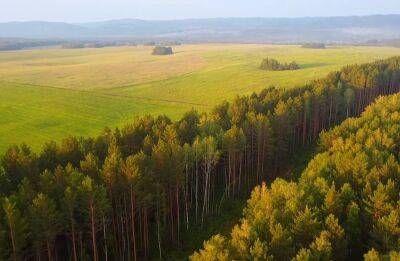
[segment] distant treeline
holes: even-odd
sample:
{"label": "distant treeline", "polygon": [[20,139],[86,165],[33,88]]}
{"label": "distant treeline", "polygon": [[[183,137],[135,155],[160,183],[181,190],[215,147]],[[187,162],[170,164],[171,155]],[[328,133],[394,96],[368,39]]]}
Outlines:
{"label": "distant treeline", "polygon": [[5,38],[0,40],[0,51],[20,50],[23,49],[35,48],[51,46],[60,46],[67,49],[82,48],[99,48],[113,46],[135,46],[136,44],[135,42],[122,40],[120,41],[105,41],[101,40],[93,41],[78,41],[56,40],[39,40],[21,39],[17,39]]}
{"label": "distant treeline", "polygon": [[89,48],[99,48],[117,46],[134,46],[138,45],[135,42],[125,41],[80,41],[78,42],[66,42],[62,44],[62,47],[66,49]]}
{"label": "distant treeline", "polygon": [[[95,48],[99,48],[117,46],[136,46],[138,43],[131,40],[35,40],[29,39],[7,38],[0,39],[0,51],[20,50],[23,49],[35,48],[51,46],[60,46],[65,49]],[[148,46],[177,46],[182,44],[178,41],[167,41],[159,42],[152,41],[148,42],[144,42],[143,45]]]}
{"label": "distant treeline", "polygon": [[[182,233],[194,226],[203,226],[209,216],[218,212],[222,202],[248,195],[253,187],[265,181],[270,182],[284,173],[288,158],[297,153],[304,147],[314,143],[322,130],[329,129],[349,117],[359,115],[376,97],[398,92],[400,88],[400,57],[361,65],[348,66],[337,72],[333,72],[324,78],[298,88],[285,89],[272,87],[248,96],[239,96],[230,103],[224,102],[217,106],[209,113],[199,113],[194,110],[187,112],[180,120],[172,121],[166,116],[147,116],[138,118],[121,129],[106,129],[100,136],[85,138],[68,137],[60,143],[48,142],[39,153],[34,153],[27,145],[15,146],[8,149],[0,162],[0,259],[25,260],[145,260],[152,257],[167,258],[168,249],[181,247],[183,243]],[[276,224],[264,229],[276,231],[276,242],[286,242],[286,232]],[[257,248],[243,247],[255,254],[262,245],[256,242]],[[283,207],[286,202],[283,198],[275,203]],[[334,219],[329,219],[330,224],[336,224]],[[219,245],[216,249],[224,249],[224,245]]]}
{"label": "distant treeline", "polygon": [[23,49],[40,47],[49,46],[53,46],[62,44],[62,41],[56,40],[37,40],[17,39],[1,39],[0,37],[0,51],[20,50]]}
{"label": "distant treeline", "polygon": [[302,48],[317,49],[325,49],[326,47],[324,43],[305,43],[307,44],[303,44],[302,47]]}
{"label": "distant treeline", "polygon": [[265,58],[262,62],[259,68],[263,70],[272,71],[294,70],[296,70],[300,69],[299,65],[294,61],[290,63],[285,63],[283,64],[278,62],[277,60],[269,58]]}
{"label": "distant treeline", "polygon": [[[61,47],[70,49],[79,48],[99,48],[115,46],[136,46],[138,43],[130,41],[76,41],[72,42],[66,42],[61,45],[63,46]],[[151,42],[146,42],[142,44],[145,46],[157,46],[161,47],[166,46],[171,46],[182,45],[180,44],[182,43],[173,41],[171,42],[163,42],[157,43],[153,41],[149,41]]]}
{"label": "distant treeline", "polygon": [[164,46],[178,46],[182,44],[181,42],[177,41],[164,41],[159,43],[161,44],[159,45]]}
{"label": "distant treeline", "polygon": [[159,42],[151,41],[147,41],[149,42],[144,42],[143,45],[146,46],[177,46],[182,44],[181,42],[177,41],[165,41]]}

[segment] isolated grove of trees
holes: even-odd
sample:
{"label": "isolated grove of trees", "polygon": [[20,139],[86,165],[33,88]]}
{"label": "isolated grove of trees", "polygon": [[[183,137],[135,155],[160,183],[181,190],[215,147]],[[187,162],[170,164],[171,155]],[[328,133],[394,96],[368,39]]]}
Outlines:
{"label": "isolated grove of trees", "polygon": [[283,63],[285,64],[280,63],[276,60],[271,58],[265,58],[262,62],[259,68],[263,70],[272,71],[294,70],[300,69],[299,65],[295,62],[294,61],[290,63]]}
{"label": "isolated grove of trees", "polygon": [[269,186],[264,185],[255,187],[244,211],[244,215],[239,224],[234,227],[229,238],[217,235],[204,244],[204,248],[191,256],[191,260],[331,260],[399,260],[400,256],[400,161],[399,157],[400,143],[400,93],[392,96],[379,98],[374,104],[368,107],[361,117],[349,119],[331,131],[322,133],[320,141],[321,152],[314,157],[297,182],[290,182],[278,179]]}
{"label": "isolated grove of trees", "polygon": [[155,55],[169,55],[173,54],[172,47],[166,47],[160,46],[156,46],[153,50],[152,54]]}
{"label": "isolated grove of trees", "polygon": [[[268,88],[259,93],[248,96],[239,96],[231,103],[225,102],[216,107],[209,113],[199,113],[194,110],[187,112],[179,121],[172,121],[166,116],[144,116],[135,120],[121,129],[106,129],[97,137],[84,138],[68,137],[60,143],[47,142],[40,153],[34,153],[27,145],[11,146],[1,158],[0,169],[0,259],[22,260],[26,259],[39,260],[140,260],[165,257],[167,248],[180,246],[182,242],[182,232],[193,226],[202,226],[212,214],[218,213],[222,202],[247,195],[254,186],[271,181],[282,173],[287,159],[303,147],[315,142],[321,131],[332,127],[349,117],[359,115],[376,97],[398,92],[400,88],[400,57],[361,65],[348,66],[321,79],[299,88],[288,89]],[[310,226],[319,232],[331,225],[336,237],[342,239],[342,216],[327,216],[326,220],[317,219],[315,224],[308,218],[316,213],[312,206],[321,202],[323,195],[316,194],[314,198],[310,198],[310,210],[302,209],[304,220],[311,225],[299,223],[298,229],[306,229]],[[285,226],[274,223],[259,223],[260,228],[271,225],[276,243],[265,245],[261,239],[250,248],[257,252],[265,248],[275,247],[272,253],[283,256],[296,252],[299,246],[295,245],[293,249],[281,248],[282,244],[291,247]],[[333,201],[342,189],[342,183],[329,181],[325,187],[333,192]],[[308,242],[314,240],[314,235],[307,230],[298,234]],[[330,239],[331,234],[323,233],[316,243],[318,247]],[[345,213],[334,201],[332,207],[331,213]],[[391,136],[385,135],[380,138],[383,144],[391,144]],[[344,161],[343,170],[353,167],[354,161]],[[285,206],[286,199],[281,196],[274,204]],[[377,175],[382,172],[391,173],[391,168],[376,169]],[[310,245],[304,245],[305,254],[314,250]],[[384,210],[377,217],[383,217],[389,210],[383,204]],[[281,191],[295,197],[296,190]],[[219,248],[224,249],[225,239],[215,238],[222,242]],[[330,140],[328,135],[324,135],[325,145]],[[376,250],[386,251],[390,248],[385,246]],[[348,193],[356,193],[360,188],[355,188]],[[349,182],[347,176],[342,177],[343,182]],[[373,141],[366,140],[365,144],[373,145]],[[358,210],[354,205],[355,216]],[[360,167],[360,176],[364,169]],[[301,206],[293,206],[294,210]]]}

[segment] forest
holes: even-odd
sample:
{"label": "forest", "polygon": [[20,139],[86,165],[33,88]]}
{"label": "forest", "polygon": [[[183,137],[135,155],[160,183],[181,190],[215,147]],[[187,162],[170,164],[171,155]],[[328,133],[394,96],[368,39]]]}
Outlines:
{"label": "forest", "polygon": [[399,200],[400,164],[398,156],[400,140],[400,94],[380,98],[366,109],[359,118],[350,118],[337,127],[327,132],[322,132],[319,142],[320,151],[309,164],[297,181],[288,181],[278,179],[268,186],[264,183],[254,189],[244,211],[244,216],[233,229],[229,238],[217,234],[204,244],[204,249],[191,256],[191,260],[359,260],[399,260],[400,218]]}
{"label": "forest", "polygon": [[[297,183],[277,179],[269,189],[265,184],[255,189],[246,209],[242,224],[234,229],[232,240],[217,236],[205,245],[205,250],[193,255],[193,260],[210,260],[209,255],[225,260],[238,259],[268,258],[287,260],[295,256],[302,260],[315,257],[334,258],[358,257],[371,249],[366,256],[383,255],[393,250],[398,236],[398,208],[395,203],[398,198],[396,183],[398,150],[396,143],[398,108],[398,97],[394,96],[386,100],[381,99],[367,110],[360,119],[350,119],[330,132],[324,132],[348,118],[360,115],[378,96],[396,93],[400,90],[400,56],[367,64],[348,66],[321,79],[300,87],[289,89],[271,87],[248,96],[238,96],[231,103],[225,102],[217,106],[209,113],[200,113],[194,110],[188,111],[180,120],[174,121],[163,115],[139,117],[121,129],[106,129],[97,137],[68,137],[60,143],[48,142],[38,154],[24,144],[10,147],[1,158],[0,177],[0,259],[23,260],[131,260],[164,259],[169,248],[179,248],[182,243],[181,234],[193,226],[202,226],[212,214],[218,213],[222,203],[247,195],[257,185],[270,183],[275,179],[284,176],[287,158],[316,142],[321,132],[321,146],[325,151],[312,161]],[[364,246],[359,238],[372,239]],[[355,224],[358,216],[363,216],[363,222]],[[378,128],[383,120],[385,128]],[[350,135],[359,128],[356,135]]]}

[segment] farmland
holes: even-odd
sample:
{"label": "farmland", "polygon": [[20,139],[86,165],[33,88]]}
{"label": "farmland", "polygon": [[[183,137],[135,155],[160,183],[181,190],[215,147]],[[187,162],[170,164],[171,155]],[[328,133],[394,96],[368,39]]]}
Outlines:
{"label": "farmland", "polygon": [[[165,56],[151,56],[151,47],[119,47],[96,49],[61,49],[31,50],[0,53],[0,153],[10,145],[25,142],[37,151],[48,140],[59,140],[69,135],[87,136],[99,133],[105,126],[114,127],[123,125],[137,115],[152,114],[152,115],[165,114],[175,119],[192,107],[202,111],[208,111],[214,105],[226,99],[231,100],[238,94],[248,94],[268,86],[274,85],[284,88],[291,88],[321,77],[348,64],[363,63],[400,54],[400,49],[380,47],[332,47],[325,49],[306,49],[295,46],[259,45],[225,45],[219,44],[205,45],[185,45],[173,47],[175,55]],[[257,69],[261,61],[268,56],[285,63],[295,61],[301,66],[301,70],[268,72]]]}

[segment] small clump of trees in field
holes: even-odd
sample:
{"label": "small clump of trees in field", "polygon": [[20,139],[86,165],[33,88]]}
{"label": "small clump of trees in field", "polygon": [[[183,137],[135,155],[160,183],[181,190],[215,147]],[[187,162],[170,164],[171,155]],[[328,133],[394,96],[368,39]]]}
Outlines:
{"label": "small clump of trees in field", "polygon": [[172,47],[166,47],[160,46],[156,46],[153,50],[152,54],[155,55],[169,55],[173,54]]}
{"label": "small clump of trees in field", "polygon": [[294,61],[290,63],[285,63],[283,64],[274,59],[270,58],[265,58],[262,62],[260,66],[260,69],[270,71],[277,71],[292,70],[296,70],[300,69],[299,65]]}
{"label": "small clump of trees in field", "polygon": [[317,49],[325,49],[326,47],[327,46],[323,43],[307,43],[303,45],[302,44],[302,48]]}

